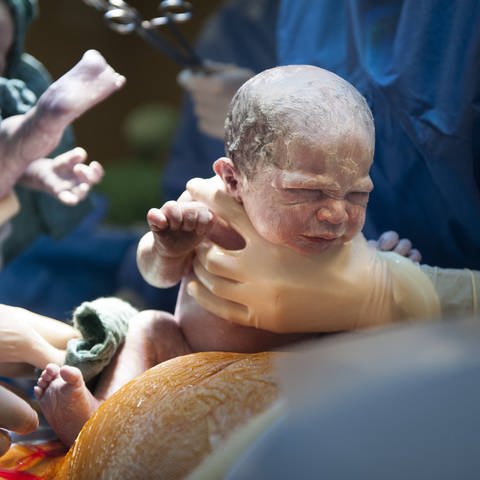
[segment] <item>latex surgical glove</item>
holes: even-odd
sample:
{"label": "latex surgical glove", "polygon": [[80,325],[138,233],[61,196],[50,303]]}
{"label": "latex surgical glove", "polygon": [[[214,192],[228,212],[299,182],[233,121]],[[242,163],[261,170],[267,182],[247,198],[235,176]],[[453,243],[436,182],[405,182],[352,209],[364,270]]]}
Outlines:
{"label": "latex surgical glove", "polygon": [[430,281],[413,262],[392,252],[381,253],[369,246],[360,233],[350,242],[317,255],[304,255],[285,247],[272,244],[260,237],[251,224],[242,206],[225,192],[221,180],[215,177],[209,180],[193,179],[187,185],[187,189],[195,200],[203,202],[218,216],[229,223],[244,238],[246,245],[242,250],[226,250],[214,244],[200,244],[193,265],[198,280],[188,284],[188,292],[207,310],[226,320],[279,333],[298,332],[321,332],[344,331],[407,319],[436,317],[439,313],[438,299]]}
{"label": "latex surgical glove", "polygon": [[0,304],[0,363],[7,364],[27,363],[37,368],[45,368],[47,363],[54,362],[62,364],[65,356],[64,349],[69,339],[77,337],[78,333],[71,326],[59,321],[33,313],[23,308]]}
{"label": "latex surgical glove", "polygon": [[422,260],[422,256],[418,249],[413,248],[412,243],[409,239],[399,237],[398,233],[394,231],[386,231],[379,236],[378,240],[369,240],[368,243],[377,249],[383,251],[391,251],[408,258],[412,261],[418,263]]}
{"label": "latex surgical glove", "polygon": [[189,69],[181,71],[178,77],[178,82],[191,96],[194,107],[194,111],[197,117],[199,129],[204,133],[220,140],[224,140],[224,125],[230,102],[238,88],[255,74],[252,70],[244,68],[231,64],[220,63],[209,61],[206,64],[206,71],[194,71]]}
{"label": "latex surgical glove", "polygon": [[26,170],[20,179],[21,184],[30,188],[40,190],[50,194],[66,205],[74,206],[84,199],[94,185],[98,184],[104,175],[104,170],[101,163],[94,161],[86,165],[87,153],[83,148],[77,147],[59,155],[53,159],[43,158],[33,161]]}

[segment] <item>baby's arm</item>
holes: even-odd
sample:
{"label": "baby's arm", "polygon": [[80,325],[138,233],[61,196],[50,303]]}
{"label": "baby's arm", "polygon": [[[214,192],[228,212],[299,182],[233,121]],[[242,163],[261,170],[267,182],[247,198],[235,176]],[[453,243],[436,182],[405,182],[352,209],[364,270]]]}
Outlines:
{"label": "baby's arm", "polygon": [[145,280],[153,286],[166,288],[174,285],[180,281],[190,268],[195,248],[209,232],[213,224],[213,215],[204,204],[192,200],[186,191],[177,201],[166,202],[160,209],[151,209],[147,215],[147,220],[151,230],[141,238],[137,251],[137,263],[140,271]]}

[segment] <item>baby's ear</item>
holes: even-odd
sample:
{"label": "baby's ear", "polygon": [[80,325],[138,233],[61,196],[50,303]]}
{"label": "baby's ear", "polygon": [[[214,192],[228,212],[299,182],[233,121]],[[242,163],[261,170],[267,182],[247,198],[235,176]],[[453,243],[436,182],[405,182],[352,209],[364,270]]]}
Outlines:
{"label": "baby's ear", "polygon": [[239,173],[237,169],[230,158],[225,157],[221,157],[214,162],[213,167],[216,174],[223,180],[225,187],[226,191],[232,196],[239,201],[241,201],[239,188],[241,185],[241,178]]}

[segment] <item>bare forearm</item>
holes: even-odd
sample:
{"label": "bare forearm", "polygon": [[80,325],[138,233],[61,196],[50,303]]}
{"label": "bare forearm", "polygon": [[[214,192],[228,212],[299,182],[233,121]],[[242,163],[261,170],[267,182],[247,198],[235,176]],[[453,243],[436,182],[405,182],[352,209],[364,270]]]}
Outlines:
{"label": "bare forearm", "polygon": [[156,287],[165,288],[170,287],[178,283],[187,272],[190,266],[193,255],[193,251],[181,256],[171,257],[161,250],[156,246],[152,232],[148,232],[140,241],[137,251],[137,264],[140,272],[145,280],[150,284]]}

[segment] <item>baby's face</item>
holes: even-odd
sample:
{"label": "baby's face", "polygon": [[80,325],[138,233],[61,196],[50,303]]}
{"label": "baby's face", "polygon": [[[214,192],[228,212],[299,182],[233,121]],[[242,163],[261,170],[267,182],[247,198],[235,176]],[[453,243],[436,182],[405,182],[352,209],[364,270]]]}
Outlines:
{"label": "baby's face", "polygon": [[6,70],[8,54],[13,43],[14,37],[14,28],[13,23],[10,12],[7,6],[0,0],[0,76],[4,75]]}
{"label": "baby's face", "polygon": [[241,198],[248,216],[260,235],[275,244],[280,244],[306,254],[316,254],[349,241],[361,230],[364,224],[366,207],[373,184],[368,173],[372,162],[373,146],[369,136],[360,130],[345,136],[340,135],[334,140],[297,138],[288,142],[281,141],[277,142],[276,155],[283,156],[285,168],[270,166],[257,172],[251,180],[243,182]]}

